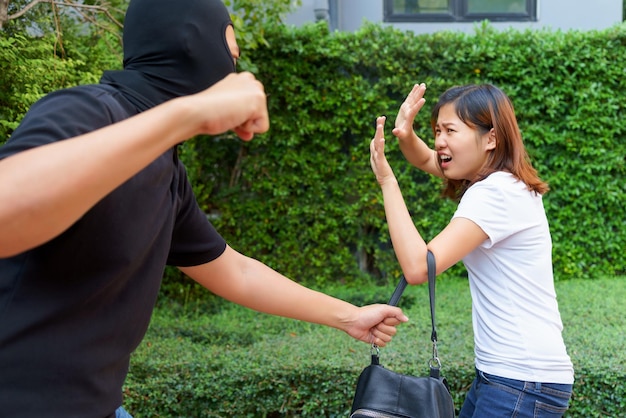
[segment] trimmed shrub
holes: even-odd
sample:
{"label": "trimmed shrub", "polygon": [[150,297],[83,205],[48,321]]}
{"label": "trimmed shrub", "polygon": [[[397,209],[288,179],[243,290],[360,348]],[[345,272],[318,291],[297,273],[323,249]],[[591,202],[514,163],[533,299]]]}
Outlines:
{"label": "trimmed shrub", "polygon": [[[426,240],[432,239],[448,222],[457,204],[440,198],[441,182],[410,166],[404,159],[390,133],[397,110],[414,83],[423,81],[428,85],[426,105],[415,121],[416,132],[432,144],[429,121],[430,109],[444,90],[456,84],[491,83],[503,89],[513,100],[528,151],[541,176],[552,186],[544,200],[553,236],[556,279],[587,277],[602,274],[623,274],[625,270],[624,185],[626,141],[620,140],[626,129],[624,68],[615,64],[626,58],[626,25],[594,32],[495,31],[487,24],[478,27],[475,34],[447,32],[418,35],[370,24],[355,33],[329,33],[324,24],[297,28],[274,27],[266,34],[270,45],[251,52],[267,90],[272,129],[248,144],[233,140],[229,135],[217,138],[198,138],[183,147],[192,158],[188,165],[202,203],[215,217],[215,225],[234,247],[261,260],[293,278],[309,284],[348,283],[364,276],[377,277],[380,284],[400,274],[389,240],[380,191],[369,166],[369,144],[377,115],[387,115],[388,155],[416,225]],[[465,275],[461,265],[452,270],[454,275]]]}
{"label": "trimmed shrub", "polygon": [[[430,241],[447,223],[457,205],[440,197],[441,182],[413,168],[403,158],[389,132],[399,106],[414,83],[425,82],[428,86],[426,106],[415,121],[415,130],[428,142],[432,141],[429,125],[429,109],[445,89],[458,84],[491,82],[504,90],[513,100],[527,148],[540,174],[553,188],[544,198],[553,236],[556,280],[625,272],[625,240],[623,212],[626,144],[621,138],[626,128],[624,92],[626,84],[622,62],[626,53],[626,25],[591,32],[497,31],[485,23],[472,34],[449,32],[419,35],[369,23],[355,33],[331,32],[322,24],[293,28],[274,26],[265,33],[268,44],[249,52],[250,60],[266,88],[272,124],[270,132],[244,144],[229,134],[211,138],[200,137],[181,145],[181,155],[189,170],[199,201],[231,245],[305,284],[356,283],[373,277],[382,285],[400,274],[390,243],[379,189],[369,166],[369,145],[377,115],[387,115],[388,155],[418,229]],[[58,57],[53,38],[29,39],[18,36],[0,39],[2,60],[0,106],[0,142],[8,137],[30,104],[49,90],[98,80],[94,63],[112,62],[101,47],[92,49],[88,58],[84,47],[66,48],[67,57]],[[181,279],[168,271],[168,282],[175,288]],[[460,264],[452,269],[452,274],[463,277],[466,273]]]}
{"label": "trimmed shrub", "polygon": [[[217,314],[202,314],[211,310],[212,301],[204,302],[205,307],[182,314],[186,309],[171,310],[171,300],[161,300],[148,335],[132,358],[130,373],[125,386],[125,407],[136,417],[347,417],[358,375],[369,362],[370,347],[334,329],[256,313],[231,304]],[[613,279],[571,280],[556,283],[564,325],[564,336],[576,373],[573,398],[566,418],[619,417],[626,409],[626,337],[623,332],[626,322],[623,301],[626,296],[625,277]],[[458,410],[474,377],[470,295],[467,281],[446,277],[437,284],[437,322],[442,370],[448,381]],[[381,350],[381,364],[402,373],[426,375],[432,349],[430,341],[430,323],[427,286],[409,286],[400,302],[411,321],[402,325],[392,343]],[[328,289],[328,293],[351,301],[386,302],[392,287],[362,286]]]}

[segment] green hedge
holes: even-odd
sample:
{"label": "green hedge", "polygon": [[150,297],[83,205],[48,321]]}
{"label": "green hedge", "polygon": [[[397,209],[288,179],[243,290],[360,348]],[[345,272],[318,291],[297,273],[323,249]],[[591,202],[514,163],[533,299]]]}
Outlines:
{"label": "green hedge", "polygon": [[[353,340],[342,332],[324,327],[256,313],[237,306],[222,304],[214,314],[202,313],[214,309],[212,300],[189,299],[184,305],[172,304],[171,299],[162,298],[148,334],[132,359],[130,373],[125,386],[125,407],[136,417],[347,417],[358,375],[369,360],[369,346]],[[576,371],[573,400],[566,418],[619,417],[626,409],[626,337],[623,331],[626,326],[626,277],[609,279],[560,281],[557,286],[564,327],[564,337]],[[448,379],[458,409],[474,376],[471,319],[471,301],[467,281],[447,277],[438,281],[437,302],[439,349],[444,374]],[[411,320],[402,326],[393,342],[381,350],[381,362],[387,367],[403,373],[427,375],[427,360],[431,354],[427,286],[408,287],[400,303]],[[392,287],[337,287],[326,292],[358,304],[386,301]]]}
{"label": "green hedge", "polygon": [[[30,105],[47,92],[63,87],[67,87],[87,81],[81,77],[87,75],[77,70],[83,63],[72,59],[61,59],[55,55],[54,38],[38,39],[29,38],[18,35],[8,38],[0,35],[0,87],[0,141],[0,146],[10,135],[28,109]],[[98,81],[92,74],[90,81]]]}
{"label": "green hedge", "polygon": [[[78,40],[66,39],[64,43],[51,34],[41,38],[15,34],[9,35],[10,31],[0,32],[0,146],[8,139],[30,106],[44,95],[57,89],[74,86],[78,84],[97,83],[101,75],[101,69],[115,69],[121,65],[121,57],[105,45],[93,45],[93,39],[86,37],[80,39],[84,44],[77,44]],[[109,35],[99,38],[104,42]]]}
{"label": "green hedge", "polygon": [[[389,241],[380,192],[370,168],[368,144],[374,132],[375,116],[388,115],[388,137],[399,106],[414,83],[427,82],[427,105],[416,121],[416,131],[431,142],[428,113],[441,92],[455,84],[488,82],[499,86],[512,98],[529,152],[541,176],[552,185],[544,200],[553,235],[556,279],[587,277],[600,274],[623,274],[625,270],[624,180],[626,81],[623,63],[626,59],[626,25],[599,32],[496,31],[485,23],[472,34],[445,32],[420,36],[370,24],[355,33],[329,33],[323,24],[294,28],[277,27],[266,33],[270,46],[250,52],[269,95],[271,131],[246,145],[228,138],[198,139],[185,147],[194,158],[187,160],[200,197],[207,210],[219,215],[216,225],[234,247],[260,259],[297,280],[315,284],[353,280],[363,273],[376,277],[396,277],[399,272]],[[420,231],[428,241],[446,225],[456,205],[439,197],[440,182],[407,165],[393,140],[389,141],[389,158],[397,174],[410,210]],[[458,265],[456,273],[465,274]]]}
{"label": "green hedge", "polygon": [[[355,33],[331,33],[321,24],[300,28],[272,27],[265,33],[269,46],[246,52],[267,89],[272,125],[270,132],[244,144],[230,136],[194,139],[181,148],[201,203],[234,248],[260,259],[298,281],[310,284],[358,282],[361,277],[378,277],[381,284],[400,273],[389,241],[380,192],[369,167],[368,147],[377,115],[388,115],[388,134],[400,103],[415,82],[427,82],[427,106],[418,117],[414,128],[429,141],[429,109],[442,91],[455,84],[487,82],[500,86],[513,100],[527,146],[540,175],[553,187],[544,199],[553,235],[556,279],[625,273],[624,181],[626,77],[623,63],[626,59],[626,25],[590,32],[512,31],[498,32],[485,23],[472,34],[449,32],[418,35],[370,24]],[[48,90],[98,80],[95,68],[113,60],[102,49],[65,45],[65,56],[59,57],[53,38],[29,39],[18,36],[0,39],[0,135],[0,142],[8,136],[30,104]],[[389,141],[389,156],[419,230],[428,241],[446,225],[456,205],[439,197],[441,182],[407,165],[393,140]],[[451,270],[454,275],[465,275],[461,264]]]}
{"label": "green hedge", "polygon": [[[384,113],[392,121],[399,105],[415,81],[428,83],[428,109],[448,86],[474,82],[489,82],[500,86],[513,100],[529,151],[540,173],[553,187],[544,199],[553,232],[555,272],[558,279],[624,275],[624,229],[625,83],[626,26],[595,32],[495,31],[485,24],[472,35],[448,32],[420,36],[370,24],[355,33],[329,33],[322,24],[298,28],[271,28],[266,35],[270,46],[249,52],[268,93],[272,125],[270,132],[245,145],[228,135],[216,138],[199,138],[184,145],[181,150],[195,184],[195,192],[221,232],[235,248],[264,261],[297,280],[310,284],[359,283],[363,277],[380,277],[383,284],[400,274],[389,242],[379,190],[369,168],[368,143],[373,134],[375,117]],[[336,331],[288,321],[268,323],[249,313],[238,313],[233,327],[233,314],[201,316],[202,324],[190,320],[211,307],[188,304],[175,311],[181,316],[172,320],[172,306],[158,310],[156,324],[133,359],[126,400],[137,416],[345,416],[352,395],[354,379],[367,360],[364,348]],[[623,283],[590,280],[588,292],[576,292],[576,303],[562,304],[567,339],[578,375],[571,417],[616,416],[625,409]],[[58,58],[53,39],[14,38],[0,38],[0,142],[10,134],[29,105],[45,92],[76,83],[93,82],[98,77],[80,54]],[[408,166],[391,140],[389,155],[418,228],[429,240],[447,223],[456,205],[439,197],[440,182]],[[469,320],[455,314],[441,316],[442,329],[456,329],[453,335],[443,333],[440,349],[455,359],[445,365],[458,403],[471,379],[471,341],[467,341]],[[413,323],[384,354],[398,371],[420,373],[407,354],[428,350],[414,346],[417,335],[427,335]],[[169,279],[165,290],[191,299],[196,289]],[[427,108],[416,120],[416,131],[430,139]],[[344,295],[360,304],[387,298],[356,292]],[[449,297],[449,306],[459,305],[457,289]],[[447,273],[450,277],[463,274],[461,266]],[[596,286],[605,286],[595,298],[589,298]],[[224,302],[216,302],[218,313]],[[409,312],[413,319],[423,315]]]}

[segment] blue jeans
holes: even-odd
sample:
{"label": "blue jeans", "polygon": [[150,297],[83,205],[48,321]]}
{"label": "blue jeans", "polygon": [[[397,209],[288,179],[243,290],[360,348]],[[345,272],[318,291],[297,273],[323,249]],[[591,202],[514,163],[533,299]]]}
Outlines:
{"label": "blue jeans", "polygon": [[124,408],[120,406],[116,411],[116,418],[133,418]]}
{"label": "blue jeans", "polygon": [[568,408],[573,386],[569,384],[542,383],[536,382],[527,382],[491,375],[477,370],[477,375],[467,395],[458,418],[505,418],[509,417],[522,418],[560,418]]}

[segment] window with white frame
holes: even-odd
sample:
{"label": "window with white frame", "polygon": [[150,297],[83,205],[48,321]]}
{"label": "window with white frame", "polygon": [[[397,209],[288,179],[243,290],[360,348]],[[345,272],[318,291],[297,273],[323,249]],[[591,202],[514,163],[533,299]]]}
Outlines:
{"label": "window with white frame", "polygon": [[536,14],[537,0],[384,0],[384,14],[386,22],[443,22],[458,21],[462,22],[487,20],[496,21],[536,21]]}

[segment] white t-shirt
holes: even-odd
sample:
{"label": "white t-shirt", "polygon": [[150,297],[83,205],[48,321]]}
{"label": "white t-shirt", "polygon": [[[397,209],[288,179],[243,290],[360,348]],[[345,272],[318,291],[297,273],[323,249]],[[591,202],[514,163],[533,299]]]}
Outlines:
{"label": "white t-shirt", "polygon": [[487,234],[488,239],[463,259],[468,272],[472,301],[472,311],[475,345],[476,367],[483,372],[517,380],[548,383],[572,384],[574,380],[573,366],[562,338],[562,323],[557,302],[553,279],[552,256],[552,243],[541,195],[529,191],[525,184],[509,173],[495,172],[485,179],[472,185],[464,194],[453,217],[461,217],[473,221]]}

